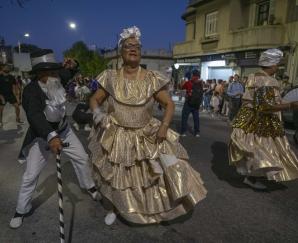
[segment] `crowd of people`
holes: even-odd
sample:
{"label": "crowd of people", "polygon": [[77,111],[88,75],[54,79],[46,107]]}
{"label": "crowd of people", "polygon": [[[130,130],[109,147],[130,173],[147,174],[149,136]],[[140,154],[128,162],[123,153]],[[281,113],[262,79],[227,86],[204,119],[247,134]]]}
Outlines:
{"label": "crowd of people", "polygon": [[67,99],[71,102],[76,102],[77,104],[73,112],[72,117],[74,121],[73,126],[78,132],[83,126],[85,131],[91,131],[92,123],[92,113],[89,107],[89,99],[96,91],[100,87],[96,79],[87,77],[84,77],[79,73],[67,84],[66,89]]}
{"label": "crowd of people", "polygon": [[[10,222],[10,228],[18,228],[22,225],[24,216],[30,212],[32,207],[32,196],[37,184],[39,176],[46,164],[50,153],[58,155],[61,151],[70,158],[81,188],[85,189],[94,200],[103,200],[103,205],[107,211],[104,221],[107,225],[113,224],[119,214],[127,221],[139,224],[151,224],[174,219],[189,212],[206,197],[207,191],[199,173],[190,165],[188,153],[179,141],[179,135],[169,127],[175,111],[175,106],[168,92],[169,79],[157,71],[147,70],[141,67],[141,51],[140,30],[135,26],[122,31],[118,45],[124,66],[116,70],[105,69],[94,81],[79,74],[79,64],[73,60],[65,60],[63,64],[55,63],[52,50],[41,50],[36,53],[31,54],[34,78],[24,89],[22,102],[12,90],[18,85],[7,77],[6,70],[2,70],[9,92],[1,91],[5,101],[12,103],[16,108],[17,121],[20,122],[17,109],[21,101],[27,117],[29,127],[20,151],[27,164],[21,183],[15,213]],[[278,112],[288,109],[298,111],[298,101],[285,104],[281,103],[278,82],[273,76],[276,72],[282,56],[281,50],[273,49],[262,53],[259,63],[261,70],[241,81],[237,73],[227,81],[219,80],[201,81],[199,70],[194,70],[178,87],[187,91],[182,111],[181,136],[185,136],[187,132],[187,122],[189,115],[193,114],[195,136],[200,137],[199,109],[217,116],[221,114],[228,116],[233,129],[229,146],[229,161],[221,161],[236,166],[238,172],[244,176],[244,183],[256,189],[267,188],[258,180],[262,178],[278,181],[294,180],[298,178],[298,160],[287,141]],[[73,115],[76,124],[92,127],[89,144],[90,156],[86,152],[80,141],[69,125],[66,115],[66,95],[69,100],[75,99],[79,101]],[[163,109],[163,117],[160,121],[153,117],[153,107],[156,101]],[[103,108],[104,104],[108,104],[108,109]],[[63,147],[66,142],[69,146]]]}
{"label": "crowd of people", "polygon": [[187,121],[190,114],[193,114],[194,126],[194,134],[196,137],[200,137],[199,114],[200,111],[204,113],[210,113],[212,117],[216,117],[221,116],[228,117],[229,123],[231,123],[241,106],[242,95],[244,94],[247,77],[244,77],[240,82],[240,78],[238,74],[231,76],[228,81],[212,79],[204,81],[200,79],[200,72],[194,69],[191,73],[187,73],[183,81],[179,84],[179,88],[186,91],[185,94],[185,100],[182,112],[181,132],[181,136],[186,136],[187,128]]}
{"label": "crowd of people", "polygon": [[[77,104],[72,116],[74,121],[73,126],[77,131],[83,126],[85,131],[90,131],[92,124],[92,115],[88,105],[90,96],[98,89],[99,85],[95,78],[83,77],[79,71],[68,83],[65,88],[66,92],[66,97],[68,101]],[[22,77],[18,75],[17,76],[12,74],[11,69],[7,64],[0,64],[0,129],[3,125],[3,112],[6,104],[8,103],[14,106],[16,119],[17,124],[23,124],[23,122],[20,118],[20,107],[22,104],[22,96],[24,88],[31,82],[30,75],[34,80],[34,76],[33,74]]]}

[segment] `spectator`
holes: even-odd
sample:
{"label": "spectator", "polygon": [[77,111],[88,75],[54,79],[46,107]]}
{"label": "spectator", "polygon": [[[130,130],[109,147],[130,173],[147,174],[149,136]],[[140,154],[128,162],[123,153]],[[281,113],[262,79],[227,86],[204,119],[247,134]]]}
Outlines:
{"label": "spectator", "polygon": [[217,85],[216,79],[212,79],[211,83],[211,87],[212,91],[214,91]]}
{"label": "spectator", "polygon": [[90,125],[92,124],[92,115],[89,109],[89,99],[91,92],[87,85],[89,84],[88,79],[86,78],[79,78],[77,82],[77,86],[75,88],[75,97],[79,100],[79,104],[76,106],[75,111],[74,111],[72,116],[75,122],[73,125],[74,127],[77,131],[80,129],[80,125],[84,125],[84,130],[86,131],[90,131],[91,129]]}
{"label": "spectator", "polygon": [[21,104],[22,99],[23,83],[21,77],[22,76],[17,76],[16,81],[16,96],[17,96],[20,103]]}
{"label": "spectator", "polygon": [[244,88],[242,84],[240,83],[239,79],[239,75],[235,74],[233,79],[232,83],[230,83],[228,88],[227,93],[230,98],[230,103],[229,120],[232,121],[238,112],[241,106],[241,99],[244,92]]}
{"label": "spectator", "polygon": [[75,90],[75,97],[81,102],[85,102],[86,99],[89,94],[90,96],[91,91],[90,90],[85,83],[86,82],[82,79],[78,81],[77,86],[76,85],[74,92]]}
{"label": "spectator", "polygon": [[196,137],[200,137],[199,115],[199,109],[202,101],[203,93],[203,88],[202,81],[198,78],[200,78],[200,73],[198,70],[194,70],[192,74],[192,78],[188,81],[181,84],[181,89],[185,89],[186,93],[184,105],[182,111],[181,133],[181,136],[186,136],[187,126],[188,116],[189,118],[190,113],[192,113],[194,124],[194,134]]}
{"label": "spectator", "polygon": [[215,116],[217,117],[219,115],[220,107],[220,97],[218,92],[216,91],[215,91],[211,99],[211,105],[213,108],[213,112],[212,116],[214,117]]}
{"label": "spectator", "polygon": [[227,93],[228,87],[229,85],[227,81],[224,81],[223,83],[224,87],[223,100],[223,106],[221,110],[221,114],[225,116],[228,116],[229,112],[229,101],[230,99]]}
{"label": "spectator", "polygon": [[214,91],[218,93],[219,103],[220,101],[219,108],[219,113],[221,112],[223,105],[223,100],[224,88],[223,81],[222,79],[218,79],[217,84],[214,90]]}
{"label": "spectator", "polygon": [[9,74],[10,70],[8,66],[4,64],[0,64],[0,94],[2,97],[2,101],[0,105],[0,128],[3,124],[3,112],[5,104],[8,102],[14,106],[15,107],[16,121],[17,123],[21,124],[23,123],[20,118],[20,109],[19,104],[20,106],[19,92],[17,84],[15,78],[11,75]]}
{"label": "spectator", "polygon": [[209,112],[210,110],[210,103],[212,95],[212,90],[211,86],[212,80],[207,80],[204,87],[203,104],[203,111],[205,112]]}

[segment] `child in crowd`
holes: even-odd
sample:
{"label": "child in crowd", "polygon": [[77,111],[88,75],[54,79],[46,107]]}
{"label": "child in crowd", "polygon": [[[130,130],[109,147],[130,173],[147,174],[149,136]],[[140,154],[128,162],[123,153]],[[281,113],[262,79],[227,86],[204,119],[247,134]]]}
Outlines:
{"label": "child in crowd", "polygon": [[214,117],[219,115],[220,105],[220,100],[219,93],[215,91],[213,94],[213,95],[211,99],[211,105],[213,108],[212,118],[213,117]]}

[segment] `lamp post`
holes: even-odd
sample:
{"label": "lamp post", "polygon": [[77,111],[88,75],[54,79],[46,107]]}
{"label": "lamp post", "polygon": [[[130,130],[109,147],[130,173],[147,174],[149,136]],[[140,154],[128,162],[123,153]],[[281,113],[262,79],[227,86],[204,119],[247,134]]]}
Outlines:
{"label": "lamp post", "polygon": [[[20,40],[23,36],[25,38],[29,38],[30,36],[30,34],[28,33],[26,33],[20,37]],[[21,42],[19,39],[18,44],[19,53],[21,53]]]}

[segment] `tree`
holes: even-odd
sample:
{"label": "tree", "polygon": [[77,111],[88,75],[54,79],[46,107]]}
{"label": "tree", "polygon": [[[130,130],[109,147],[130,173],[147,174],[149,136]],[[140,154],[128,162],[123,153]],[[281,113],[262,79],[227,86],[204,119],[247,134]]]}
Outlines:
{"label": "tree", "polygon": [[[31,0],[11,0],[9,1],[11,5],[16,4],[20,7],[23,8],[24,8],[24,4],[27,4],[25,3]],[[0,9],[1,8],[4,6],[0,5]]]}
{"label": "tree", "polygon": [[102,57],[97,52],[89,50],[86,44],[82,41],[77,41],[79,42],[74,43],[71,48],[63,52],[64,56],[64,57],[73,58],[77,60],[80,64],[80,69],[81,73],[85,76],[92,76],[92,77],[96,76],[100,73],[105,69],[107,65],[107,61]]}
{"label": "tree", "polygon": [[[24,8],[26,3],[30,1],[31,0],[7,0],[7,2],[8,2],[12,5],[16,4],[18,7]],[[3,8],[3,3],[1,3],[0,8]],[[50,0],[52,1],[54,0]]]}

